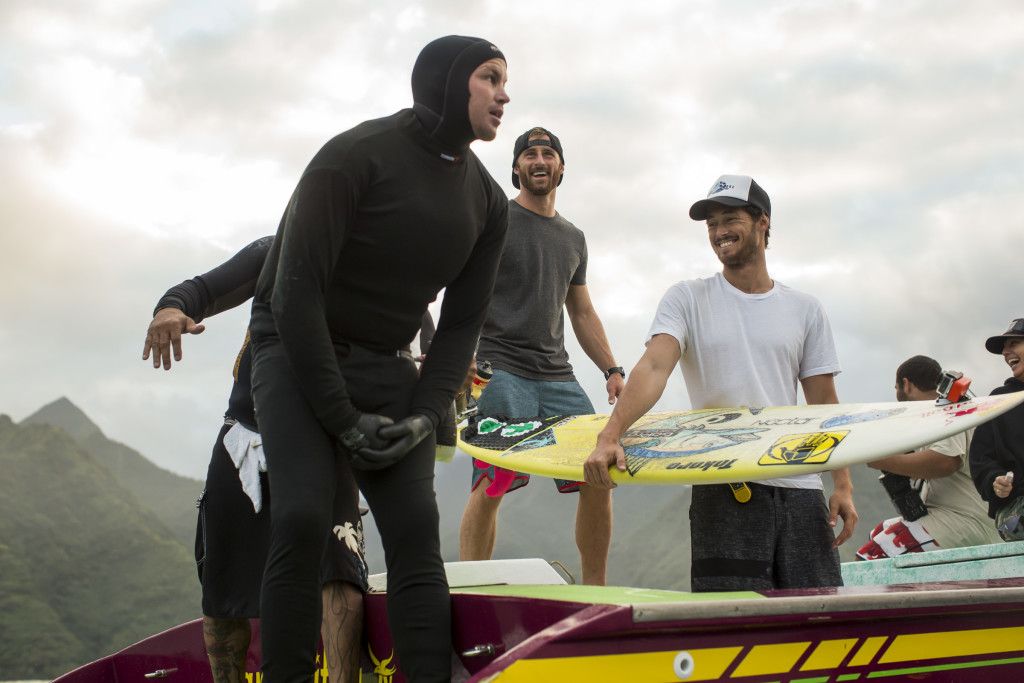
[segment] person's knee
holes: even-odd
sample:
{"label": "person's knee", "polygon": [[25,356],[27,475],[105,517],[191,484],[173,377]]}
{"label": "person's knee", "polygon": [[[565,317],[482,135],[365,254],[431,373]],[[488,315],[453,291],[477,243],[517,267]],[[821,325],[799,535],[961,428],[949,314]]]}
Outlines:
{"label": "person's knee", "polygon": [[486,490],[489,485],[489,480],[484,480],[471,492],[471,496],[474,506],[485,512],[496,512],[504,498],[504,494],[496,496],[492,496],[487,494]]}
{"label": "person's knee", "polygon": [[406,568],[417,565],[418,559],[422,557],[424,566],[433,564],[431,558],[441,564],[440,553],[439,512],[432,498],[420,500],[405,500],[384,511],[375,511],[376,518],[385,548],[389,574],[400,565]]}
{"label": "person's knee", "polygon": [[430,547],[439,542],[440,515],[436,503],[432,500],[424,500],[406,499],[395,503],[387,508],[374,510],[375,518],[385,546],[397,550],[415,547]]}
{"label": "person's knee", "polygon": [[251,628],[248,619],[210,617],[205,615],[202,617],[204,642],[208,654],[212,657],[228,657],[233,659],[240,656],[244,658],[251,638]]}
{"label": "person's knee", "polygon": [[317,505],[310,502],[296,505],[280,505],[275,501],[272,517],[272,524],[275,531],[283,531],[292,545],[302,547],[317,547],[321,542],[330,523],[331,507],[324,505]]}
{"label": "person's knee", "polygon": [[322,595],[325,620],[334,615],[351,614],[361,612],[363,604],[363,593],[361,589],[349,582],[340,580],[325,582],[322,588]]}

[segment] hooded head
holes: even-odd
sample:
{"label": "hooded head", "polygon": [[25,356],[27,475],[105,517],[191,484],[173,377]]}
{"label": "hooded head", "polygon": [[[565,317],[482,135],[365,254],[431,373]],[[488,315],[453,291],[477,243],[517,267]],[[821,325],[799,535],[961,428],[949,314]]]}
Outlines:
{"label": "hooded head", "polygon": [[480,38],[451,35],[433,40],[422,49],[415,63],[412,74],[413,110],[429,135],[443,145],[454,150],[466,147],[475,137],[468,114],[470,76],[479,65],[493,58],[505,59],[503,53],[490,42]]}

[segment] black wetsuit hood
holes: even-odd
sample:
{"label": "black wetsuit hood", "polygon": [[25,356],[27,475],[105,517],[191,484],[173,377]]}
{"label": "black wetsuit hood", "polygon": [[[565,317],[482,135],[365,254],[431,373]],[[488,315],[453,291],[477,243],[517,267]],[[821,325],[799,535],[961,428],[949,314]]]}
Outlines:
{"label": "black wetsuit hood", "polygon": [[475,138],[468,116],[469,89],[468,84],[470,75],[482,63],[494,58],[505,59],[503,53],[489,41],[474,37],[451,35],[433,40],[423,48],[417,59],[412,73],[413,109],[420,123],[431,137],[451,152],[462,152]]}

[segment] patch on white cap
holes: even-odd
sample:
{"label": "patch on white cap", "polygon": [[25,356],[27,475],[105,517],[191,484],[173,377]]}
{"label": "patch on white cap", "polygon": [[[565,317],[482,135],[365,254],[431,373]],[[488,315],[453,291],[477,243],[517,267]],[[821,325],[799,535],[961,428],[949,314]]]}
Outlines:
{"label": "patch on white cap", "polygon": [[734,175],[722,175],[711,188],[707,196],[708,199],[715,199],[723,197],[731,197],[746,202],[748,199],[752,178],[748,176]]}

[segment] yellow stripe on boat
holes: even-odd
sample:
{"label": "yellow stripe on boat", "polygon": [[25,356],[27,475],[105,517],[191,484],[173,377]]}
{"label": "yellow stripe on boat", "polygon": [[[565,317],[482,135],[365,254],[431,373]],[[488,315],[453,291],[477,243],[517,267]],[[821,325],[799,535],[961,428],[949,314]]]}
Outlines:
{"label": "yellow stripe on boat", "polygon": [[800,671],[827,670],[837,668],[859,641],[858,637],[847,639],[829,640],[821,641],[801,667]]}
{"label": "yellow stripe on boat", "polygon": [[862,645],[857,651],[847,666],[851,667],[864,666],[870,664],[873,659],[888,638],[887,636],[882,636],[878,637],[873,637],[865,639]]}
{"label": "yellow stripe on boat", "polygon": [[732,677],[738,677],[776,674],[789,672],[811,644],[809,641],[802,642],[760,645],[754,646],[733,672]]}
{"label": "yellow stripe on boat", "polygon": [[895,637],[893,642],[878,662],[882,664],[1011,652],[1018,652],[1024,650],[1024,627],[999,628],[901,635]]}
{"label": "yellow stripe on boat", "polygon": [[[624,681],[662,681],[681,680],[675,673],[676,659],[681,650],[627,654],[517,660],[493,680],[503,683],[564,683],[568,681],[586,681],[590,683],[620,683]],[[719,679],[743,648],[739,647],[723,647],[691,650],[686,651],[693,659],[693,673],[685,679],[688,683],[694,681],[710,681]]]}
{"label": "yellow stripe on boat", "polygon": [[[730,673],[729,679],[746,680],[796,673],[801,658],[814,644],[812,640],[787,643],[711,648],[605,655],[520,659],[490,680],[502,683],[562,683],[579,680],[591,683],[608,683],[624,681],[709,681],[722,679],[741,653],[746,653]],[[1024,651],[1024,626],[899,635],[894,637],[880,636],[819,641],[800,667],[799,671],[829,671],[839,675],[845,671],[856,677],[867,676],[879,665],[1001,654]],[[689,675],[680,677],[678,671],[681,661],[687,666]],[[844,665],[844,661],[852,650],[854,656]]]}

